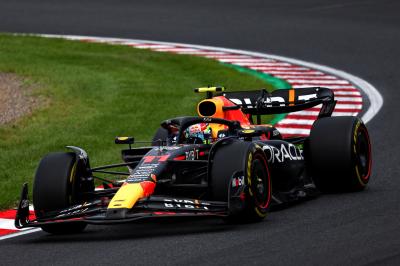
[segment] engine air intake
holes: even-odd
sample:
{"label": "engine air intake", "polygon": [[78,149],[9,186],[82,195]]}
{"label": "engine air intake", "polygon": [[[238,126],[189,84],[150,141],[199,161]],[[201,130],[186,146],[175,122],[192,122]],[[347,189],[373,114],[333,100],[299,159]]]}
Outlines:
{"label": "engine air intake", "polygon": [[203,116],[211,116],[215,115],[216,111],[216,106],[214,102],[205,100],[207,101],[202,101],[198,106],[198,110],[200,115]]}

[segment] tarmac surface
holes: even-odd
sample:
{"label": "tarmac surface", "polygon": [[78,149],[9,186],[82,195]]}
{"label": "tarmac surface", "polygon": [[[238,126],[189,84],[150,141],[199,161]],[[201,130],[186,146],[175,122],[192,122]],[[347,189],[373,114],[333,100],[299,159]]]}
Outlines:
{"label": "tarmac surface", "polygon": [[9,264],[40,265],[46,264],[69,265],[73,264],[194,265],[214,264],[327,265],[400,265],[400,174],[398,133],[400,129],[399,109],[400,95],[398,91],[400,87],[400,2],[395,0],[370,1],[366,0],[342,1],[302,0],[269,1],[205,0],[201,1],[161,0],[144,1],[98,0],[82,1],[20,0],[0,2],[0,32],[64,34],[118,37],[199,44],[241,49],[287,56],[325,65],[346,71],[369,81],[380,91],[384,98],[384,106],[377,116],[367,125],[373,142],[373,175],[367,190],[359,193],[335,195],[324,195],[316,199],[279,211],[270,213],[266,220],[258,224],[228,226],[217,220],[188,220],[168,221],[112,226],[90,226],[85,234],[70,236],[52,236],[39,232],[5,240],[0,242],[0,260],[3,265]]}

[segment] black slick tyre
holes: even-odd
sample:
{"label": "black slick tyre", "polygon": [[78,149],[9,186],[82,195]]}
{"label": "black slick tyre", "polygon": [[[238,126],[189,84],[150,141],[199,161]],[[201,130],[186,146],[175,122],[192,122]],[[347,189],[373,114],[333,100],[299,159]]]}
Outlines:
{"label": "black slick tyre", "polygon": [[[33,189],[33,202],[36,216],[39,220],[44,217],[50,212],[69,207],[73,204],[78,195],[79,191],[77,191],[79,187],[78,183],[80,178],[78,164],[75,153],[57,152],[46,155],[40,162],[35,175]],[[80,232],[86,227],[86,223],[82,222],[74,222],[72,223],[59,223],[44,225],[41,227],[44,231],[55,234],[75,233]]]}
{"label": "black slick tyre", "polygon": [[235,141],[227,145],[223,145],[217,149],[213,157],[213,163],[210,172],[211,190],[214,200],[221,201],[228,201],[230,185],[232,177],[243,177],[245,188],[243,198],[245,206],[240,212],[231,215],[226,219],[230,222],[252,222],[264,219],[268,211],[271,198],[271,180],[266,157],[260,146],[250,142]]}
{"label": "black slick tyre", "polygon": [[329,117],[316,120],[312,127],[309,140],[309,148],[307,152],[309,160],[308,161],[309,170],[318,189],[324,192],[346,192],[359,191],[364,189],[369,181],[371,173],[371,145],[367,129],[360,119],[356,117]]}

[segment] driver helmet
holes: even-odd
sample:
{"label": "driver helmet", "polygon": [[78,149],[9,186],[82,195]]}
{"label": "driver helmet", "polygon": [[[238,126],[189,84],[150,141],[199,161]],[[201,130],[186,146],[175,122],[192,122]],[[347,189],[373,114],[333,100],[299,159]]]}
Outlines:
{"label": "driver helmet", "polygon": [[208,145],[212,137],[212,130],[211,126],[207,123],[199,123],[190,126],[184,131],[184,135],[186,139],[192,138],[196,140],[197,139],[203,143]]}

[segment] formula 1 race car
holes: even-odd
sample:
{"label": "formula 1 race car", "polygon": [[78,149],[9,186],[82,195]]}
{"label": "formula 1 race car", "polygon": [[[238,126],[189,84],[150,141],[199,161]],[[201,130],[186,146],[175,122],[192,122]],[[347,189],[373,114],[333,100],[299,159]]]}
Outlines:
{"label": "formula 1 race car", "polygon": [[[225,93],[222,87],[199,88],[196,92],[205,92],[208,96],[197,105],[198,117],[180,117],[163,121],[152,142],[152,146],[133,148],[134,137],[117,137],[114,143],[130,145],[122,153],[123,163],[114,164],[91,168],[87,154],[82,148],[67,146],[72,151],[51,153],[42,158],[35,175],[33,190],[33,202],[36,218],[29,220],[28,186],[24,184],[15,221],[16,228],[41,227],[44,231],[52,233],[66,233],[83,231],[87,224],[111,224],[136,221],[143,218],[190,216],[218,216],[234,222],[262,221],[271,206],[281,206],[317,195],[322,192],[359,191],[367,185],[371,172],[371,148],[367,129],[360,119],[353,117],[330,117],[336,103],[332,91],[326,88],[316,87],[297,89],[278,90],[270,93],[264,90]],[[284,138],[274,126],[261,124],[263,115],[298,111],[322,104],[322,108],[309,136]],[[103,189],[95,189],[95,178],[103,182]],[[109,170],[123,167],[126,171]]]}

